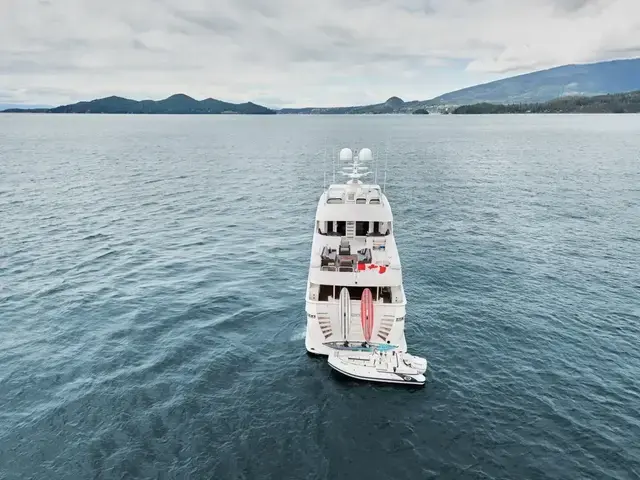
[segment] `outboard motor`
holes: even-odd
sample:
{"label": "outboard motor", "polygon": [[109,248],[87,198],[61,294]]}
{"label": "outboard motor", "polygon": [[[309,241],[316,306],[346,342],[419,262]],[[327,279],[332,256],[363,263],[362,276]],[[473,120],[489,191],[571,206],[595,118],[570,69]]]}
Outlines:
{"label": "outboard motor", "polygon": [[412,368],[417,370],[421,374],[425,374],[427,367],[427,361],[425,358],[419,357],[405,353],[403,360],[406,365]]}

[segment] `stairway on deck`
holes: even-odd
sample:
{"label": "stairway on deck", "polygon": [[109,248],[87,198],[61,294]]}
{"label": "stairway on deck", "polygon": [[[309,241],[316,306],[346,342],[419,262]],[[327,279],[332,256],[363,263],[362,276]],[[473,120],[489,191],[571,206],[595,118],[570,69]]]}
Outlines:
{"label": "stairway on deck", "polygon": [[349,340],[353,341],[362,342],[364,341],[364,335],[362,330],[361,319],[360,313],[352,313],[351,317],[349,335]]}
{"label": "stairway on deck", "polygon": [[355,222],[356,221],[347,221],[346,223],[345,236],[350,239],[356,238],[355,237],[356,229]]}
{"label": "stairway on deck", "polygon": [[322,313],[318,312],[317,317],[320,328],[326,340],[330,338],[333,334],[333,332],[330,317],[328,313]]}
{"label": "stairway on deck", "polygon": [[[395,316],[392,314],[388,315],[383,315],[382,318],[375,316],[371,341],[375,342],[377,338],[385,342],[386,342],[395,321]],[[362,326],[360,313],[352,313],[351,318],[349,336],[349,340],[352,341],[360,342],[364,341],[364,334]]]}
{"label": "stairway on deck", "polygon": [[381,319],[377,333],[377,337],[383,340],[383,341],[387,341],[387,338],[394,324],[395,320],[395,316],[392,314],[390,315],[383,315],[382,319]]}

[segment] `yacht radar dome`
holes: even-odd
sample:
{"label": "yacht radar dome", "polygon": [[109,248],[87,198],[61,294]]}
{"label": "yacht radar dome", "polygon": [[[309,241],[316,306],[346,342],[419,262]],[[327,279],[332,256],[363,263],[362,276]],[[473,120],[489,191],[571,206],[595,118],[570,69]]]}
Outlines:
{"label": "yacht radar dome", "polygon": [[339,159],[340,157],[340,161],[352,161],[353,159],[353,153],[351,149],[349,148],[342,148],[340,152]]}
{"label": "yacht radar dome", "polygon": [[372,161],[373,159],[373,155],[371,149],[367,148],[362,148],[359,152],[358,157],[360,161]]}

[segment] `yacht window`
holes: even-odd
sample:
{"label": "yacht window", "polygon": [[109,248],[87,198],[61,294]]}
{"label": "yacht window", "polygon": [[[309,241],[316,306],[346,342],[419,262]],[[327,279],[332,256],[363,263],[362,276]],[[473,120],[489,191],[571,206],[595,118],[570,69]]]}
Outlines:
{"label": "yacht window", "polygon": [[373,224],[373,232],[369,235],[376,236],[386,236],[390,234],[391,232],[391,226],[390,222],[378,222],[374,221]]}
{"label": "yacht window", "polygon": [[346,221],[339,221],[335,223],[337,223],[336,232],[341,236],[345,236],[346,234]]}
{"label": "yacht window", "polygon": [[356,200],[356,204],[366,204],[366,198],[357,198]]}
{"label": "yacht window", "polygon": [[319,293],[318,297],[318,301],[328,301],[331,299],[335,299],[334,292],[334,286],[332,285],[320,285]]}
{"label": "yacht window", "polygon": [[379,290],[379,294],[380,298],[383,302],[384,303],[392,303],[392,298],[391,287],[386,286],[384,287],[380,287]]}
{"label": "yacht window", "polygon": [[365,236],[368,234],[369,228],[369,222],[361,221],[356,221],[356,231],[355,235],[358,236]]}
{"label": "yacht window", "polygon": [[370,199],[369,203],[372,204],[380,204],[380,199],[375,198],[371,198],[373,199]]}

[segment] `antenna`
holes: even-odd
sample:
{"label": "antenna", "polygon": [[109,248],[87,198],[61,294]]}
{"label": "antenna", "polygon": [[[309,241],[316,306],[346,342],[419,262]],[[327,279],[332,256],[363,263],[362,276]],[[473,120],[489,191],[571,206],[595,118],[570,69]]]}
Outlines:
{"label": "antenna", "polygon": [[323,191],[326,190],[326,158],[327,150],[326,145],[324,149],[323,162]]}
{"label": "antenna", "polygon": [[332,150],[332,160],[333,178],[333,182],[335,185],[335,145]]}
{"label": "antenna", "polygon": [[388,156],[388,145],[389,144],[385,143],[385,166],[384,175],[383,192],[386,192],[386,181],[387,176]]}
{"label": "antenna", "polygon": [[374,159],[374,184],[378,185],[377,184],[378,180],[378,165],[377,158],[378,158],[377,155]]}

